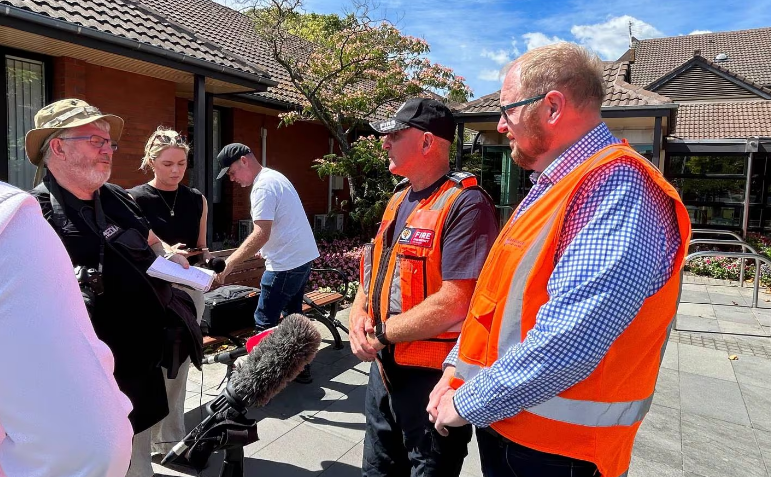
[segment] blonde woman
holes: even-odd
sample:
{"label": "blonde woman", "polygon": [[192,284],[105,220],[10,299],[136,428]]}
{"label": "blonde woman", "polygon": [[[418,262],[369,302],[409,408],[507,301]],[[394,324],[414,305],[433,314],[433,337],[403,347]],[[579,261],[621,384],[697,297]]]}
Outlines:
{"label": "blonde woman", "polygon": [[[173,130],[159,127],[148,139],[140,168],[146,172],[152,171],[154,177],[147,183],[130,189],[129,193],[135,200],[150,223],[152,229],[164,243],[172,245],[173,250],[187,257],[191,265],[211,257],[206,246],[207,201],[199,191],[181,184],[187,168],[189,147],[184,137]],[[169,406],[169,415],[150,429],[151,452],[164,454],[185,436],[184,411],[185,388],[190,362],[182,364],[175,379],[165,379]],[[203,293],[191,289],[181,288],[189,294],[195,303],[198,323],[200,323],[204,307]]]}

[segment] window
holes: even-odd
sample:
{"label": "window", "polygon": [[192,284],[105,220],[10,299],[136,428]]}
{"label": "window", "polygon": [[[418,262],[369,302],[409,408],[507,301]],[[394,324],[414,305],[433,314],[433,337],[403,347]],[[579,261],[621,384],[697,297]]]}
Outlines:
{"label": "window", "polygon": [[[735,155],[713,155],[670,156],[666,168],[666,175],[678,191],[688,211],[693,224],[733,229],[741,228],[742,224],[747,176],[747,156],[743,154]],[[756,159],[753,163],[753,169],[750,176],[750,227],[759,227],[762,219],[761,210],[764,194],[764,188],[766,172],[765,161]]]}
{"label": "window", "polygon": [[6,87],[7,134],[8,159],[7,168],[7,179],[9,183],[23,189],[31,188],[35,173],[35,167],[27,160],[24,145],[25,133],[34,127],[34,114],[47,103],[46,93],[45,62],[8,55],[5,59],[6,73],[5,77]]}
{"label": "window", "polygon": [[[216,204],[221,203],[222,189],[222,181],[217,181],[216,177],[220,169],[217,159],[217,155],[222,147],[222,111],[217,108],[213,108],[212,113],[212,130],[213,134],[211,140],[213,152],[212,156],[213,160],[212,170],[213,172],[212,178],[213,182],[212,187],[212,202]],[[194,141],[195,131],[194,118],[192,109],[193,105],[192,101],[189,102],[188,117],[188,129],[187,134],[188,142],[191,147],[191,152],[189,157],[191,166],[188,172],[188,176],[191,180],[191,186],[198,186],[192,183],[195,176],[194,170],[197,165],[193,159],[195,157],[194,148]],[[205,191],[201,190],[202,194]]]}

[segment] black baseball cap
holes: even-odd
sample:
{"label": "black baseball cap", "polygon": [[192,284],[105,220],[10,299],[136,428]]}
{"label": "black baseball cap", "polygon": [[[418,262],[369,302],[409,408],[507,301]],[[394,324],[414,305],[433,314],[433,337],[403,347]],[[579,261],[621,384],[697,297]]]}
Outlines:
{"label": "black baseball cap", "polygon": [[384,134],[412,127],[429,132],[450,142],[454,141],[456,127],[452,113],[449,108],[442,103],[433,99],[421,98],[416,98],[408,100],[400,106],[393,118],[383,121],[371,122],[370,126],[377,132]]}
{"label": "black baseball cap", "polygon": [[232,143],[225,146],[219,153],[217,157],[221,169],[216,179],[220,179],[226,175],[231,165],[242,157],[251,153],[250,148],[241,143]]}

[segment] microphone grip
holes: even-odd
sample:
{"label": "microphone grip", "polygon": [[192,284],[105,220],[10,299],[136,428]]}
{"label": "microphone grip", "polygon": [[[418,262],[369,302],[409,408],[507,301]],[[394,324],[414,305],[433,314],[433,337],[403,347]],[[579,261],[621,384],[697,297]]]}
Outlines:
{"label": "microphone grip", "polygon": [[230,364],[238,358],[247,354],[246,347],[241,347],[228,351],[224,352],[204,358],[203,364],[211,364],[215,363]]}
{"label": "microphone grip", "polygon": [[205,261],[206,267],[217,273],[221,273],[225,269],[226,265],[226,261],[219,257],[215,257],[211,259]]}

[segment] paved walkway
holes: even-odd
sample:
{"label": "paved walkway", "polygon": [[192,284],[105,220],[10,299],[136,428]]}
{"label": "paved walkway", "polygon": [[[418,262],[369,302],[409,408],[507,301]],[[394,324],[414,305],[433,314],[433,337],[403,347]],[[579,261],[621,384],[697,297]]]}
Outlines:
{"label": "paved walkway", "polygon": [[[677,322],[664,357],[653,405],[638,434],[629,476],[634,477],[771,477],[771,295],[761,293],[759,309],[749,308],[752,288],[740,288],[734,283],[697,277],[686,277]],[[313,366],[314,381],[311,385],[292,384],[264,408],[251,410],[249,416],[258,419],[259,441],[245,448],[245,476],[326,477],[359,477],[364,432],[363,401],[370,364],[358,362],[349,349],[333,350],[327,335]],[[203,374],[193,369],[190,374],[186,405],[188,429],[198,423],[205,411],[200,407],[219,393],[217,387],[224,377],[224,365],[205,366]],[[463,477],[481,476],[478,452],[474,440],[463,469]],[[215,455],[202,476],[218,477],[221,456]],[[186,475],[156,466],[157,472],[173,475]],[[340,313],[341,322],[347,321],[347,313]]]}

